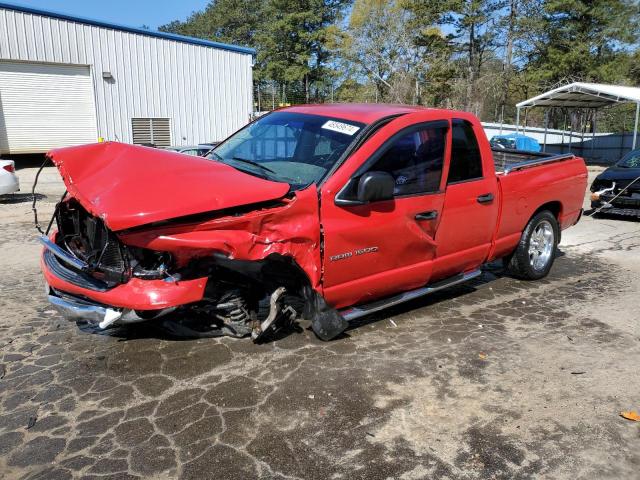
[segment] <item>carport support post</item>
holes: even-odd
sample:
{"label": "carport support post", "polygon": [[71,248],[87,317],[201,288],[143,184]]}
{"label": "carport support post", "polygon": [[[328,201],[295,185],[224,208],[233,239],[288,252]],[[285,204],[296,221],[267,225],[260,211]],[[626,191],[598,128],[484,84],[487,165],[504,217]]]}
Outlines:
{"label": "carport support post", "polygon": [[516,124],[516,133],[519,133],[520,117],[520,107],[517,107]]}
{"label": "carport support post", "polygon": [[569,153],[572,153],[572,149],[573,129],[573,117],[571,114],[569,117],[570,128],[569,135]]}
{"label": "carport support post", "polygon": [[591,146],[591,159],[592,163],[594,161],[595,143],[596,136],[597,122],[596,124],[597,118],[597,109],[594,108],[592,113],[593,113],[592,117],[591,126],[592,131]]}
{"label": "carport support post", "polygon": [[636,103],[636,109],[635,120],[634,133],[632,146],[632,150],[635,150],[636,148],[637,141],[640,112],[640,102]]}
{"label": "carport support post", "polygon": [[566,124],[566,120],[567,114],[565,110],[564,112],[562,128],[561,145],[561,154],[564,154],[564,146],[565,136]]}
{"label": "carport support post", "polygon": [[543,152],[546,152],[547,136],[548,129],[549,111],[547,108],[545,111],[545,126],[543,142]]}

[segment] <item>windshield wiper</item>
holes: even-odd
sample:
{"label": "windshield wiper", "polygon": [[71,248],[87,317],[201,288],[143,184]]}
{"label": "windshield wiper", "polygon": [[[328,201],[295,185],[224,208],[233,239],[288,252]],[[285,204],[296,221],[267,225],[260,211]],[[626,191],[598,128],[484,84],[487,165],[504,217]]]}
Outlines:
{"label": "windshield wiper", "polygon": [[257,162],[251,160],[238,157],[232,157],[232,161],[233,160],[248,164],[255,166],[263,170],[274,174],[277,175],[277,172]]}
{"label": "windshield wiper", "polygon": [[[280,175],[279,173],[257,162],[247,159],[239,157],[232,157],[231,160],[232,160],[258,167],[259,168],[264,171],[272,174],[276,176],[276,178],[263,177],[273,181],[290,183],[295,181],[293,179]],[[212,152],[212,154],[216,159],[222,163],[226,163],[224,158],[219,155],[215,152]],[[250,173],[250,171],[242,169],[244,171]]]}

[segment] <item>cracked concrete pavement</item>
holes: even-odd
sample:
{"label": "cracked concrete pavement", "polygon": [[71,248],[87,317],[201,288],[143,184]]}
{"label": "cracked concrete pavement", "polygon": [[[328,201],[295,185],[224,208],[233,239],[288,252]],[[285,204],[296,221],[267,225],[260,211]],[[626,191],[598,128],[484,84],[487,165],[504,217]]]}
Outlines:
{"label": "cracked concrete pavement", "polygon": [[[640,289],[640,222],[586,218],[564,233],[560,255],[548,279],[526,283],[505,276],[498,265],[490,265],[479,280],[377,314],[355,325],[344,338],[323,344],[308,329],[264,345],[229,338],[180,341],[164,337],[162,333],[139,325],[103,334],[82,331],[61,319],[45,302],[39,270],[37,245],[28,201],[0,203],[0,478],[56,479],[77,478],[179,478],[428,479],[541,478],[640,478],[640,425],[618,417],[620,410],[640,409],[640,328],[637,315]],[[54,171],[47,168],[42,179],[41,219],[46,220],[62,190]],[[19,170],[24,188],[30,185],[33,169]]]}

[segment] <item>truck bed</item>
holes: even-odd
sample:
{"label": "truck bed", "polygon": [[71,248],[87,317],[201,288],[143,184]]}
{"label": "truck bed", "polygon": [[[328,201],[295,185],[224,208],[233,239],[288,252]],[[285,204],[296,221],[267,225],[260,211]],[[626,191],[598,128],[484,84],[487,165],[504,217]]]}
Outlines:
{"label": "truck bed", "polygon": [[572,154],[555,155],[499,149],[493,151],[494,160],[501,199],[501,211],[497,228],[495,258],[507,254],[514,249],[527,222],[540,207],[544,206],[556,215],[561,229],[571,226],[579,219],[587,181],[587,170],[583,159]]}
{"label": "truck bed", "polygon": [[496,173],[501,173],[506,174],[512,171],[530,168],[538,165],[552,163],[576,157],[572,154],[553,154],[538,152],[531,152],[496,148],[492,148],[492,151]]}

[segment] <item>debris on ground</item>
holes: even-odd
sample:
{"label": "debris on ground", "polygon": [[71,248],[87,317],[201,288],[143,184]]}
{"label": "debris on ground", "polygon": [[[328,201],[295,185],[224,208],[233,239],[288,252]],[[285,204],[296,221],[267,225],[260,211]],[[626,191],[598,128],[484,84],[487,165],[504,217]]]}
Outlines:
{"label": "debris on ground", "polygon": [[28,430],[32,428],[36,423],[38,418],[37,415],[31,415],[33,416],[29,416],[28,421],[26,428]]}
{"label": "debris on ground", "polygon": [[620,416],[628,420],[639,422],[640,422],[640,414],[634,411],[624,411],[620,413]]}

